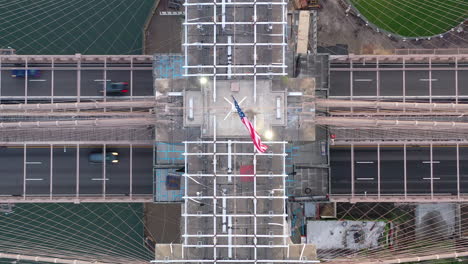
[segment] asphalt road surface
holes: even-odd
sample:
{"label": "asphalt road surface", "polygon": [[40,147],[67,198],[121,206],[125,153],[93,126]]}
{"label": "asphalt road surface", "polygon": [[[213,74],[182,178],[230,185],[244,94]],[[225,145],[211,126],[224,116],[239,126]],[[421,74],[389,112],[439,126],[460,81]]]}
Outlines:
{"label": "asphalt road surface", "polygon": [[[405,194],[405,174],[404,151],[403,146],[380,146],[380,176],[378,172],[378,159],[377,146],[367,147],[354,147],[354,174],[355,194],[361,195],[378,193],[378,178],[380,177],[380,194]],[[431,194],[431,163],[429,146],[408,146],[406,152],[406,186],[407,194]],[[457,163],[456,146],[433,146],[432,171],[433,193],[457,195]],[[330,149],[331,169],[331,194],[351,194],[351,146],[334,146]],[[468,146],[459,146],[459,169],[460,193],[468,193]]]}
{"label": "asphalt road surface", "polygon": [[330,97],[342,97],[357,96],[374,97],[379,96],[386,97],[427,97],[431,96],[436,97],[454,97],[457,93],[458,88],[458,95],[468,97],[468,65],[459,64],[458,77],[456,75],[455,64],[432,64],[430,71],[428,64],[406,64],[404,70],[402,64],[379,64],[379,74],[377,74],[377,69],[375,64],[353,64],[354,71],[351,75],[350,64],[332,64],[330,68]]}
{"label": "asphalt road surface", "polygon": [[[30,100],[54,96],[54,102],[63,99],[73,99],[79,96],[82,100],[91,99],[99,99],[104,97],[102,91],[107,79],[108,82],[129,82],[129,91],[128,96],[150,96],[154,95],[152,70],[152,65],[148,64],[138,65],[137,70],[133,70],[133,85],[130,85],[131,81],[131,70],[122,67],[130,67],[130,65],[120,64],[112,69],[107,70],[104,77],[104,69],[102,64],[82,64],[80,73],[79,75],[75,65],[65,64],[56,66],[53,71],[50,64],[28,64],[29,69],[40,69],[40,76],[35,78],[31,77],[26,78],[22,77],[12,77],[12,69],[22,69],[16,65],[3,63],[1,66],[0,83],[0,98],[2,101],[7,100],[24,100],[25,96]],[[110,98],[115,98],[115,96],[106,96]],[[78,82],[78,76],[80,76],[80,82]],[[114,65],[106,65],[110,67]],[[99,67],[103,68],[101,71]]]}
{"label": "asphalt road surface", "polygon": [[[80,195],[102,194],[104,190],[103,184],[105,183],[105,194],[130,194],[130,150],[128,146],[106,147],[110,151],[117,151],[119,155],[119,163],[115,164],[107,163],[105,171],[102,164],[89,163],[89,156],[90,152],[102,150],[102,145],[85,145],[80,146],[77,162],[77,146],[53,146],[52,159],[50,146],[31,146],[26,149],[26,159],[24,159],[24,150],[23,146],[13,147],[0,147],[0,174],[2,181],[0,185],[0,195],[23,195],[24,182],[26,182],[26,195],[49,195],[52,181],[52,195],[75,195],[78,183]],[[133,194],[152,194],[152,168],[153,150],[151,146],[133,146],[132,173],[132,186]],[[79,179],[77,176],[77,163],[79,165]],[[104,171],[106,180],[104,181]]]}

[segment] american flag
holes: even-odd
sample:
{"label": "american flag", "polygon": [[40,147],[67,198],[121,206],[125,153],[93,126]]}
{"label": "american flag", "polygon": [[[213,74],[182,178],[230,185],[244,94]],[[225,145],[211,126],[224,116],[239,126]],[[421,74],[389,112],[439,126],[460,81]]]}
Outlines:
{"label": "american flag", "polygon": [[261,138],[257,132],[256,131],[252,124],[245,115],[243,111],[241,109],[235,98],[233,96],[234,103],[241,120],[249,132],[252,140],[257,150],[262,153],[266,151],[269,147],[261,143]]}

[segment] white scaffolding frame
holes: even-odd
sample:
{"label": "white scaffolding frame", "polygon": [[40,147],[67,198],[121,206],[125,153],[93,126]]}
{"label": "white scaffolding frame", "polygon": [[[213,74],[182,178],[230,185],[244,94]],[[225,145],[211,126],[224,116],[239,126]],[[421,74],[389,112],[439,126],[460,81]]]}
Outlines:
{"label": "white scaffolding frame", "polygon": [[[313,263],[319,261],[313,260],[289,260],[285,254],[281,260],[277,259],[261,250],[269,249],[273,250],[282,249],[286,252],[289,246],[287,242],[288,235],[285,191],[286,165],[286,141],[272,141],[263,143],[270,145],[271,152],[267,154],[257,153],[253,146],[253,153],[246,153],[236,152],[236,147],[241,148],[253,143],[248,140],[217,140],[216,126],[214,125],[213,140],[184,141],[184,164],[185,170],[183,175],[185,184],[184,194],[182,244],[182,260],[154,260],[154,262],[216,263],[226,261],[222,257],[228,256],[229,262],[248,263],[255,263],[276,262]],[[260,157],[269,155],[282,161],[275,170],[268,174],[257,174],[261,169],[257,167]],[[237,156],[252,159],[253,167],[253,174],[244,175],[240,174],[235,162],[229,162],[230,158],[236,160]],[[252,177],[250,192],[245,194],[240,186],[239,177]],[[259,179],[265,180],[267,176],[273,182],[269,189],[262,183],[262,192],[269,195],[258,193],[257,186]],[[191,168],[200,164],[196,158],[207,160],[212,162],[205,168],[206,172]],[[231,173],[225,173],[223,168],[220,174],[219,162],[228,164]],[[253,206],[246,212],[238,207],[251,201]],[[241,225],[247,223],[243,233],[236,233],[235,225]],[[251,257],[240,256],[238,250],[251,250]],[[210,212],[202,212],[198,204],[212,204],[206,209]],[[262,231],[257,228],[267,226],[266,231],[272,226],[276,233]],[[224,148],[228,149],[228,153],[218,153],[217,151]],[[215,115],[212,123],[217,124]],[[205,243],[201,243],[200,239],[204,239]],[[204,190],[210,190],[206,194]],[[197,238],[200,242],[196,243]],[[190,250],[199,250],[194,252]]]}
{"label": "white scaffolding frame", "polygon": [[[286,168],[286,141],[263,142],[270,146],[271,153],[257,153],[250,140],[217,140],[216,114],[209,118],[213,124],[213,140],[184,141],[184,204],[182,212],[182,251],[180,260],[156,260],[152,262],[217,263],[225,262],[248,263],[314,263],[319,261],[302,259],[290,259],[287,239],[288,235],[285,188]],[[253,103],[257,101],[257,78],[265,79],[287,74],[285,62],[286,45],[286,0],[259,1],[217,0],[206,2],[199,0],[186,0],[184,4],[185,8],[184,39],[183,45],[185,54],[184,77],[206,77],[211,81],[213,102],[217,100],[217,84],[218,80],[235,79],[252,80]],[[238,166],[241,159],[253,161],[253,173],[248,175],[241,175]],[[258,161],[262,162],[267,158],[276,159],[275,170],[259,167]],[[236,9],[246,8],[244,17],[236,16]],[[262,34],[260,26],[268,26],[272,34]],[[264,56],[263,49],[273,49],[272,56]],[[220,169],[220,161],[225,161],[228,167],[226,171]],[[191,52],[191,48],[196,48],[210,53]],[[196,158],[210,162],[202,166]],[[249,177],[248,183],[242,182],[241,177]],[[248,26],[252,27],[246,32],[242,31]],[[212,35],[212,39],[205,38]]]}
{"label": "white scaffolding frame", "polygon": [[[287,176],[285,169],[286,156],[285,151],[287,142],[282,141],[268,142],[264,144],[273,145],[282,145],[281,149],[281,153],[269,153],[270,156],[279,156],[283,161],[282,168],[282,172],[277,174],[264,174],[260,177],[278,178],[282,179],[280,185],[269,191],[273,196],[257,195],[257,171],[257,156],[264,155],[255,152],[250,155],[253,159],[253,175],[241,175],[235,173],[236,169],[233,164],[233,174],[218,174],[217,159],[220,153],[216,153],[217,146],[231,144],[233,149],[236,145],[253,143],[250,141],[230,140],[226,141],[217,141],[216,136],[216,126],[215,128],[213,141],[187,141],[183,142],[185,146],[185,171],[183,175],[185,183],[184,206],[184,211],[182,215],[184,223],[182,254],[185,258],[184,262],[211,262],[215,263],[220,261],[217,251],[222,248],[253,248],[253,259],[245,260],[241,260],[234,257],[235,262],[272,262],[258,257],[258,248],[288,248],[286,241],[287,235],[286,213],[285,202],[288,197],[284,195],[285,191],[285,179]],[[220,191],[222,182],[228,182],[227,177],[233,177],[232,181],[236,182],[237,177],[253,176],[253,191],[252,195],[244,195],[235,193],[227,195],[218,195]],[[221,219],[236,219],[243,218],[252,219],[253,223],[253,227],[249,229],[250,234],[232,234],[231,232],[218,234],[218,231],[223,229],[225,224]],[[213,173],[189,173],[189,158],[194,156],[211,156],[213,168]],[[273,235],[265,234],[259,234],[257,228],[261,219],[276,219],[284,219],[282,225],[283,230],[282,234]],[[271,201],[274,200],[281,201],[282,206],[281,213],[258,214],[257,205],[265,201]],[[197,220],[202,221],[205,219],[212,219],[213,227],[205,227],[206,230],[213,230],[212,233],[206,234],[193,233],[190,229],[189,223],[192,223]],[[253,211],[249,213],[225,213],[232,210],[232,202],[235,203],[241,200],[253,200]],[[197,181],[198,177],[205,177],[212,178],[212,186],[209,187],[213,191],[212,195],[190,195],[194,190],[198,190],[202,184]],[[213,259],[208,260],[201,257],[197,260],[190,260],[190,254],[186,251],[191,248],[211,248]],[[201,213],[191,208],[194,202],[196,203],[200,200],[210,200],[213,206],[212,213]],[[190,151],[192,145],[203,145],[207,146],[211,145],[212,152],[207,153],[191,152]],[[213,244],[195,244],[190,242],[188,238],[201,238],[199,237],[212,238]],[[279,238],[282,242],[275,244],[260,244],[258,238]],[[218,199],[223,200],[223,215],[218,215]],[[218,244],[216,239],[227,238],[234,244]],[[253,238],[252,243],[247,243],[241,244],[241,240],[232,238]],[[235,157],[238,153],[232,152],[221,154],[228,155]],[[232,222],[226,227],[232,230]],[[279,195],[273,195],[275,191],[279,191]],[[239,153],[242,156],[248,153]]]}
{"label": "white scaffolding frame", "polygon": [[[253,101],[256,102],[257,98],[257,78],[262,76],[264,77],[282,76],[286,75],[285,55],[286,51],[286,32],[285,28],[287,24],[285,13],[286,13],[285,7],[288,3],[284,0],[257,1],[222,1],[204,2],[197,0],[184,2],[186,17],[185,15],[184,29],[185,37],[183,45],[185,54],[184,76],[189,77],[209,77],[212,81],[212,91],[213,101],[216,101],[216,82],[220,79],[241,78],[251,76],[253,77]],[[189,60],[190,52],[189,47],[209,48],[213,57],[212,62],[204,63],[194,63]],[[253,10],[253,15],[250,21],[239,21],[233,12],[234,21],[226,21],[226,17],[227,8],[249,8],[250,6]],[[280,62],[273,62],[273,56],[271,62],[263,62],[259,63],[258,48],[267,48],[278,47],[280,54]],[[236,40],[236,32],[231,33],[226,30],[229,26],[235,27],[240,26],[252,25],[253,38],[249,41]],[[270,41],[260,41],[258,38],[258,25],[263,26],[280,26],[282,31],[278,31],[280,38],[274,38],[275,34],[270,34]],[[253,63],[236,63],[236,49],[240,47],[253,47]],[[204,41],[200,38],[198,39],[193,39],[191,28],[205,26],[212,28],[213,39],[209,41]],[[212,10],[212,21],[192,21],[200,18],[191,18],[190,15],[192,10],[205,7]],[[281,15],[279,14],[273,19],[260,20],[259,10],[264,11],[273,6],[280,6]],[[225,64],[218,61],[223,55],[224,50],[217,47],[229,48],[234,47],[234,51],[232,55],[227,51],[226,57],[229,57],[228,62]],[[196,73],[190,70],[208,69],[208,72]],[[217,69],[225,69],[226,73],[217,71]],[[218,16],[221,12],[222,19],[218,22]],[[230,72],[235,69],[239,69],[241,72]],[[222,29],[222,32],[218,32],[218,29]],[[251,54],[244,54],[247,57]],[[263,69],[259,73],[258,69]]]}

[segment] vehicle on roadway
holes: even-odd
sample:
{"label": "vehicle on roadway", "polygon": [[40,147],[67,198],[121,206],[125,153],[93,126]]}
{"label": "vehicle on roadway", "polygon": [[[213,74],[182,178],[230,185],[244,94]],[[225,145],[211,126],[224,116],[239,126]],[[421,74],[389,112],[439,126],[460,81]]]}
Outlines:
{"label": "vehicle on roadway", "polygon": [[[103,163],[104,158],[104,154],[102,151],[98,151],[96,152],[91,152],[89,155],[89,162],[94,163]],[[119,162],[118,155],[119,157],[119,153],[115,151],[110,151],[105,153],[105,159],[106,163],[114,163],[114,164]]]}
{"label": "vehicle on roadway", "polygon": [[[106,87],[106,95],[124,95],[128,94],[129,90],[128,89],[128,82],[107,82]],[[99,92],[104,93],[103,89]]]}
{"label": "vehicle on roadway", "polygon": [[24,70],[26,69],[13,69],[11,73],[11,77],[15,78],[20,77],[26,77],[26,76],[35,78],[40,77],[40,70],[32,69]]}

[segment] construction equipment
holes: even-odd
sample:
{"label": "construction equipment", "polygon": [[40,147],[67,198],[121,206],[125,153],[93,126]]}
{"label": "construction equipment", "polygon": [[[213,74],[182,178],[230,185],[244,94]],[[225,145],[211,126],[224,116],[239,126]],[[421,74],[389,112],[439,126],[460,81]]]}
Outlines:
{"label": "construction equipment", "polygon": [[309,10],[320,9],[321,7],[320,3],[319,5],[319,0],[294,0],[293,3],[295,9],[298,10]]}
{"label": "construction equipment", "polygon": [[319,0],[308,0],[308,4],[307,8],[310,9],[321,9],[321,5],[319,4]]}

